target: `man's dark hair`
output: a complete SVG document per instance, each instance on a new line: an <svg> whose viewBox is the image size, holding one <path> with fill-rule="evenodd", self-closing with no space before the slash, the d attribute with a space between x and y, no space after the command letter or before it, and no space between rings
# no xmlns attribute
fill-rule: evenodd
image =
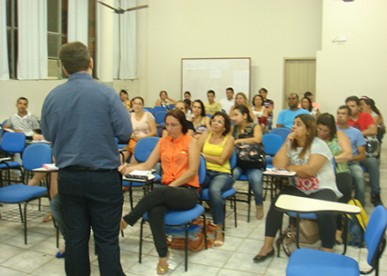
<svg viewBox="0 0 387 276"><path fill-rule="evenodd" d="M349 116L351 116L351 109L346 105L342 105L337 109L341 110L339 109L343 109L347 110Z"/></svg>
<svg viewBox="0 0 387 276"><path fill-rule="evenodd" d="M351 97L347 97L345 101L346 104L351 101L355 101L358 106L359 104L359 98L356 96L349 96Z"/></svg>
<svg viewBox="0 0 387 276"><path fill-rule="evenodd" d="M17 103L19 103L20 100L25 100L27 103L28 105L29 102L27 98L25 97L20 97L17 99Z"/></svg>
<svg viewBox="0 0 387 276"><path fill-rule="evenodd" d="M207 92L207 96L209 94L213 94L215 97L215 91L213 90L208 90Z"/></svg>
<svg viewBox="0 0 387 276"><path fill-rule="evenodd" d="M234 94L234 89L231 87L226 88L226 91L229 90L233 92Z"/></svg>
<svg viewBox="0 0 387 276"><path fill-rule="evenodd" d="M262 88L257 92L262 92L260 91L267 93L268 93L268 90L266 88Z"/></svg>
<svg viewBox="0 0 387 276"><path fill-rule="evenodd" d="M82 71L88 70L90 63L90 54L87 46L80 42L72 42L63 45L60 50L59 55L62 65L65 69L69 75Z"/></svg>

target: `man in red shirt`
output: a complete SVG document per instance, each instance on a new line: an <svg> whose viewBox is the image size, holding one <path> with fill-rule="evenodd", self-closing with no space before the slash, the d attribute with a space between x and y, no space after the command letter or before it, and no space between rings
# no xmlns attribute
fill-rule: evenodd
<svg viewBox="0 0 387 276"><path fill-rule="evenodd" d="M377 133L377 127L372 116L368 113L360 112L359 99L357 96L351 96L346 99L345 103L351 110L351 116L348 122L349 125L360 130L365 137L371 136L375 136ZM374 206L381 205L383 204L380 197L380 178L379 165L375 157L367 156L367 158L359 163L366 169L369 174L371 189L371 201Z"/></svg>

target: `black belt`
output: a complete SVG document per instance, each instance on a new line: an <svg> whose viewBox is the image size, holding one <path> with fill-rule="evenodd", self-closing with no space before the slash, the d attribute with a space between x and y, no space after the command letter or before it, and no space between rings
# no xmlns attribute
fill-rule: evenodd
<svg viewBox="0 0 387 276"><path fill-rule="evenodd" d="M64 168L63 168L60 170L69 171L86 172L106 172L117 171L117 169L108 169L94 168L82 166L74 165L72 166L68 166Z"/></svg>

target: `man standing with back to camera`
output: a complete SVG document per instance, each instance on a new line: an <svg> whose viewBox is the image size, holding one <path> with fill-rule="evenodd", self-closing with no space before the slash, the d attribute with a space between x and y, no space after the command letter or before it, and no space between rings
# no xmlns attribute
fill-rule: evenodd
<svg viewBox="0 0 387 276"><path fill-rule="evenodd" d="M123 199L120 176L117 170L120 163L115 138L116 137L121 141L128 141L132 131L131 123L127 111L112 88L98 83L92 79L93 60L90 56L87 46L79 42L73 42L62 46L59 55L65 75L70 77L67 82L53 89L46 98L42 110L42 120L41 125L44 137L52 143L53 151L59 171L58 176L58 192L62 204L66 238L65 269L67 275L90 275L89 244L90 231L92 227L94 235L96 252L98 259L100 275L124 275L120 261L120 250L118 242L119 226L122 213Z"/></svg>

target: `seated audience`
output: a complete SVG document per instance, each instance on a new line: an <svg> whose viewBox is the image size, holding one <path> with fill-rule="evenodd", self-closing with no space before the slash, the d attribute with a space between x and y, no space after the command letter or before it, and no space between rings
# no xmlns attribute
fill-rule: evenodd
<svg viewBox="0 0 387 276"><path fill-rule="evenodd" d="M352 150L350 141L344 133L336 128L335 118L330 113L322 113L317 120L317 137L325 141L328 145L332 153L335 166L335 172L337 188L344 195L339 200L339 202L346 203L352 198L352 177L348 165L348 161L352 159ZM341 215L338 215L336 237L336 242L342 244L342 230Z"/></svg>
<svg viewBox="0 0 387 276"><path fill-rule="evenodd" d="M192 97L190 91L185 91L184 94L184 99L192 100L191 99Z"/></svg>
<svg viewBox="0 0 387 276"><path fill-rule="evenodd" d="M348 124L360 130L363 135L367 140L372 139L377 135L377 127L372 117L369 113L361 112L360 113L359 100L357 96L351 96L346 99L346 105L351 109L350 118L348 121ZM375 157L377 153L370 154L370 152L366 152L366 159L361 161L360 164L365 167L369 175L371 187L371 201L374 206L383 204L380 195L381 191L380 186L380 174L378 161Z"/></svg>
<svg viewBox="0 0 387 276"><path fill-rule="evenodd" d="M207 96L208 102L204 104L205 106L206 114L208 114L212 115L216 113L217 112L222 110L220 103L216 102L215 101L215 92L214 90L210 90L207 92Z"/></svg>
<svg viewBox="0 0 387 276"><path fill-rule="evenodd" d="M264 101L262 96L260 95L255 95L253 98L252 103L253 107L252 111L258 122L261 127L263 133L267 131L266 130L268 123L268 119L267 121L268 115L268 110L264 105Z"/></svg>
<svg viewBox="0 0 387 276"><path fill-rule="evenodd" d="M267 116L268 124L268 131L270 131L272 129L273 117L274 101L268 98L267 99L268 90L265 88L261 88L258 92L258 94L262 96L263 100L263 104L268 112L268 118Z"/></svg>
<svg viewBox="0 0 387 276"><path fill-rule="evenodd" d="M243 144L260 144L262 140L262 132L260 127L258 124L254 123L252 118L248 109L245 105L237 105L232 110L233 114L234 128L233 126L232 134L234 138L234 145ZM237 166L233 169L233 177L236 181L242 173L246 175L248 179L248 182L253 192L256 206L256 217L259 221L264 217L263 198L262 171L259 167L244 167L243 162L237 162Z"/></svg>
<svg viewBox="0 0 387 276"><path fill-rule="evenodd" d="M128 151L130 155L133 155L135 146L138 140L143 138L157 135L156 129L156 125L154 117L150 112L145 112L143 108L144 108L144 101L142 97L133 97L132 102L133 111L130 115L132 124L132 129L133 129L131 137L128 144ZM129 156L125 156L125 159Z"/></svg>
<svg viewBox="0 0 387 276"><path fill-rule="evenodd" d="M128 224L132 226L147 212L152 233L155 245L159 258L157 269L157 274L165 274L168 270L168 250L164 220L164 216L167 211L171 209L178 210L187 210L195 207L199 197L198 188L199 190L198 171L200 157L199 156L200 152L197 141L191 136L187 134L188 129L185 117L183 112L179 110L173 110L168 112L165 118L165 124L169 136L161 138L146 162L134 165L125 164L120 167L121 174L127 174L136 169L143 170L151 170L160 160L163 173L161 181L163 185L144 196L130 213L124 216L121 222L121 229L124 229Z"/></svg>
<svg viewBox="0 0 387 276"><path fill-rule="evenodd" d="M313 108L317 108L315 109L320 110L320 105L318 103L314 102L314 97L312 93L313 92L307 91L304 93L304 97L306 97L310 99L312 103Z"/></svg>
<svg viewBox="0 0 387 276"><path fill-rule="evenodd" d="M311 116L312 115L316 120L320 113L318 108L313 107L311 99L307 97L305 97L301 99L301 108L302 108L310 112Z"/></svg>
<svg viewBox="0 0 387 276"><path fill-rule="evenodd" d="M200 100L194 100L192 106L192 110L191 121L193 124L194 128L194 132L195 138L199 138L201 134L209 129L209 126L210 118L206 116L206 111L203 102Z"/></svg>
<svg viewBox="0 0 387 276"><path fill-rule="evenodd" d="M281 127L292 128L294 122L294 118L298 115L303 114L309 114L309 112L308 111L298 107L299 105L299 97L296 93L293 93L289 94L288 99L287 98L289 108L284 110L280 111L277 122L277 127Z"/></svg>
<svg viewBox="0 0 387 276"><path fill-rule="evenodd" d="M155 105L156 106L162 106L169 110L170 109L170 105L176 103L174 102L176 101L169 97L167 91L164 90L160 91L159 96L160 98L156 100Z"/></svg>
<svg viewBox="0 0 387 276"><path fill-rule="evenodd" d="M131 103L131 99L130 101L128 93L125 89L121 89L120 93L119 94L121 100L123 104L130 113L132 105Z"/></svg>
<svg viewBox="0 0 387 276"><path fill-rule="evenodd" d="M352 176L352 183L354 187L355 191L355 198L359 200L362 205L365 206L365 185L364 174L363 170L360 165L360 162L366 158L365 153L365 146L366 142L363 136L359 130L353 127L349 126L348 122L349 120L351 111L349 107L345 105L339 107L337 111L337 129L343 132L349 139L351 144L352 152L352 158L348 161L348 165Z"/></svg>
<svg viewBox="0 0 387 276"><path fill-rule="evenodd" d="M186 113L188 108L187 103L186 105L185 101L180 100L175 103L175 109L178 109L185 113L186 119L187 117L187 113ZM187 134L193 136L194 134L194 127L192 122L187 120L188 131ZM162 133L162 137L166 137L168 136L168 132L164 126Z"/></svg>
<svg viewBox="0 0 387 276"><path fill-rule="evenodd" d="M362 96L359 101L360 107L361 112L370 113L373 118L377 127L377 137L380 143L382 142L382 139L386 131L384 122L383 117L380 111L376 106L374 100L365 96Z"/></svg>
<svg viewBox="0 0 387 276"><path fill-rule="evenodd" d="M222 110L228 114L230 114L231 109L234 104L234 90L232 87L228 87L227 89L226 87L226 98L221 99L220 102L222 109Z"/></svg>
<svg viewBox="0 0 387 276"><path fill-rule="evenodd" d="M243 105L247 107L249 111L250 115L254 122L257 122L257 118L254 115L251 106L245 93L241 92L238 92L235 97L234 105L233 106L230 111L229 115L232 120L233 111L234 107L235 107L238 105Z"/></svg>
<svg viewBox="0 0 387 276"><path fill-rule="evenodd" d="M40 129L40 125L37 117L28 112L28 99L24 97L18 97L16 104L17 109L17 113L13 114L9 119L5 121L3 128L6 132L8 128L9 129L15 132L23 132L26 136L28 138L36 140L43 140L43 136L37 133Z"/></svg>
<svg viewBox="0 0 387 276"><path fill-rule="evenodd" d="M283 169L296 172L295 184L283 189L278 196L282 194L287 194L330 201L336 201L341 195L336 186L333 166L331 161L332 155L327 144L319 138L315 137L316 127L316 121L311 115L307 114L296 115L292 130L284 144L274 157L273 163L276 168ZM254 262L262 262L270 257L274 256L274 238L282 223L283 212L276 208L274 199L267 215L265 227L265 234L264 243L258 254L254 257ZM333 247L335 243L336 222L334 213L328 212L326 213L317 213L317 219L321 240L322 250L327 251L333 251Z"/></svg>
<svg viewBox="0 0 387 276"><path fill-rule="evenodd" d="M203 188L209 188L210 204L213 221L216 227L214 246L223 246L224 240L223 228L225 219L224 208L225 203L221 193L231 188L234 181L231 175L230 158L233 152L234 146L234 139L229 135L231 124L231 122L227 114L217 111L211 119L209 131L202 134L199 140L199 144L202 154L206 161L207 173Z"/></svg>

